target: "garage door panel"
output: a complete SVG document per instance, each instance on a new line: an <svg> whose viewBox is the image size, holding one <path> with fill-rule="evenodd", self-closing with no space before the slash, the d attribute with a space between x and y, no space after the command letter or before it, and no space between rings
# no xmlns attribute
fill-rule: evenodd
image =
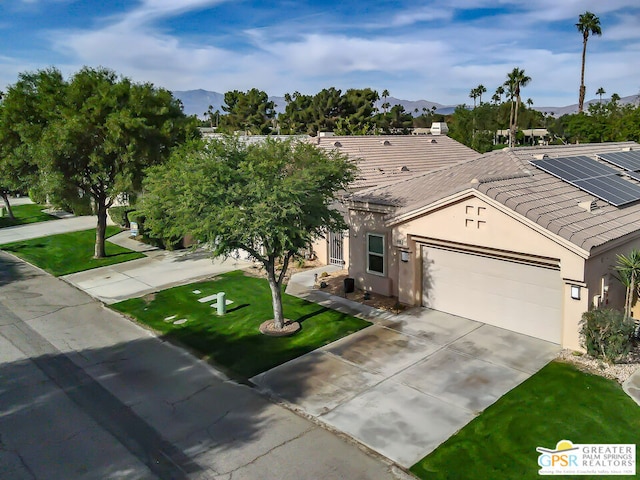
<svg viewBox="0 0 640 480"><path fill-rule="evenodd" d="M424 246L423 251L423 305L432 308L547 340L560 343L561 329L562 284L559 271L549 268L525 264L514 261Z"/></svg>

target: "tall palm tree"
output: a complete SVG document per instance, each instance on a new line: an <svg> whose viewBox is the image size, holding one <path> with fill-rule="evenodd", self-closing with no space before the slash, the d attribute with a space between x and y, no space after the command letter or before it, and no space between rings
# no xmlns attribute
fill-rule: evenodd
<svg viewBox="0 0 640 480"><path fill-rule="evenodd" d="M600 88L596 91L596 95L599 95L599 102L601 105L602 99L602 94L603 96L606 92L603 87L598 87Z"/></svg>
<svg viewBox="0 0 640 480"><path fill-rule="evenodd" d="M386 89L384 89L381 95L382 99L383 99L383 103L382 107L383 107L385 113L387 113L387 109L389 108L389 103L386 102L387 96L388 98L390 94L388 90Z"/></svg>
<svg viewBox="0 0 640 480"><path fill-rule="evenodd" d="M500 103L502 103L502 96L505 92L505 90L503 86L501 85L497 87L495 93L499 98Z"/></svg>
<svg viewBox="0 0 640 480"><path fill-rule="evenodd" d="M476 100L478 96L478 93L476 88L472 88L469 94L469 97L473 99L474 103L474 110L476 107Z"/></svg>
<svg viewBox="0 0 640 480"><path fill-rule="evenodd" d="M511 98L510 124L509 133L509 147L513 147L515 142L515 137L518 121L518 113L521 102L520 92L522 87L524 87L531 81L530 77L526 75L524 70L515 67L512 72L507 75L507 79L504 84L507 88Z"/></svg>
<svg viewBox="0 0 640 480"><path fill-rule="evenodd" d="M482 94L487 92L487 89L481 84L476 87L476 92L479 98L479 104L482 104Z"/></svg>
<svg viewBox="0 0 640 480"><path fill-rule="evenodd" d="M586 88L584 84L584 76L586 57L586 50L588 39L591 34L599 36L602 34L600 20L594 13L587 11L579 16L579 22L575 24L578 30L583 36L582 64L581 69L581 79L579 95L578 113L583 112L585 94Z"/></svg>
<svg viewBox="0 0 640 480"><path fill-rule="evenodd" d="M529 97L526 101L526 105L527 104L530 109L534 103L532 99L530 98Z"/></svg>

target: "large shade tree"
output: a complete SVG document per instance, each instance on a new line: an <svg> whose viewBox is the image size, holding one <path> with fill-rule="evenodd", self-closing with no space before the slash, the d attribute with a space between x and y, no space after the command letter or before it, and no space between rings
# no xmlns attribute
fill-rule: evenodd
<svg viewBox="0 0 640 480"><path fill-rule="evenodd" d="M150 169L145 181L144 198L141 209L146 215L145 227L157 235L168 236L190 234L195 238L212 246L214 256L226 256L242 249L263 265L271 289L275 329L283 329L285 321L282 306L282 284L291 259L320 235L330 231L339 231L346 228L341 214L332 207L338 196L354 178L356 167L345 155L336 151L327 153L306 142L269 140L259 144L247 144L231 137L206 144L196 142L177 151L170 162Z"/></svg>
<svg viewBox="0 0 640 480"><path fill-rule="evenodd" d="M602 31L599 18L592 12L587 11L583 14L579 15L579 20L576 24L578 31L582 34L583 40L581 71L581 81L579 91L578 113L583 112L586 88L584 82L587 43L590 35L601 36Z"/></svg>
<svg viewBox="0 0 640 480"><path fill-rule="evenodd" d="M126 78L120 78L112 71L102 68L96 69L85 67L66 81L58 70L52 69L20 75L17 83L8 88L5 103L17 104L21 101L25 115L12 121L11 129L19 138L19 149L38 167L41 185L61 198L82 196L90 199L97 217L95 258L104 257L107 210L120 195L133 193L140 188L144 169L167 158L171 148L197 132L195 119L185 116L179 103L169 91L157 88L150 84L137 84Z"/></svg>

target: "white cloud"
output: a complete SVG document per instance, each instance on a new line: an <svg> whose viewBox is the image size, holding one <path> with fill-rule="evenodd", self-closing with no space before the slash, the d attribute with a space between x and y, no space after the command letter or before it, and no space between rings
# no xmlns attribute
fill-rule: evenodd
<svg viewBox="0 0 640 480"><path fill-rule="evenodd" d="M602 6L590 1L533 0L525 4L515 0L458 0L432 5L417 4L410 10L388 10L388 26L380 22L380 12L361 18L331 16L331 24L324 14L312 12L295 18L283 14L282 20L233 32L244 49L216 44L216 39L199 37L197 43L165 21L191 11L213 8L226 0L143 0L128 12L104 19L100 25L90 24L86 29L51 32L49 37L55 51L68 60L62 71L70 74L85 65L109 67L137 81L148 81L175 90L198 88L220 91L258 87L273 95L296 91L313 93L332 85L342 89L367 86L390 89L394 96L412 99L423 98L449 104L468 102L468 91L481 83L492 93L514 67L521 67L534 79L523 95L533 98L537 105L569 103L577 99L581 43L573 26L579 13L590 7L598 14L624 8L628 11L638 0L611 0ZM637 72L632 72L639 45L638 14L615 17L612 25L603 25L606 39L622 43L614 52L604 53L605 41L590 49L587 63L587 92L603 86L605 90L625 95L636 93ZM470 8L504 9L504 14L457 23L456 18ZM550 33L551 22L567 24L568 28ZM0 67L11 64L10 59L0 57ZM237 6L251 14L250 4ZM158 27L159 21L165 26L163 31ZM376 35L368 35L373 26Z"/></svg>

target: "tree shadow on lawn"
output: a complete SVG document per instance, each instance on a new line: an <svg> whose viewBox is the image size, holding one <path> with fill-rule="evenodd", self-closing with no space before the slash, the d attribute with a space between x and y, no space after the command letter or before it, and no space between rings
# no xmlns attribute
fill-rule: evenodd
<svg viewBox="0 0 640 480"><path fill-rule="evenodd" d="M297 322L301 324L306 320L314 317L321 314L329 311L330 310L326 307L322 307L322 308L316 311L306 314L295 319L292 318L291 321Z"/></svg>

